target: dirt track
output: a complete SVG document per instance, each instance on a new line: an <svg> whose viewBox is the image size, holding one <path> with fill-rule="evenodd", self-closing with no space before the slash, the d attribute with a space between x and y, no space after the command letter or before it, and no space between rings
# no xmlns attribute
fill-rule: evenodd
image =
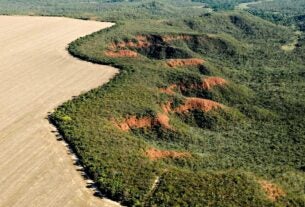
<svg viewBox="0 0 305 207"><path fill-rule="evenodd" d="M110 26L112 24L53 17L16 17L0 16L0 144L0 207L10 207L14 206L31 207L39 206L44 207L52 206L56 207L71 206L115 206L119 205L108 200L94 197L92 191L86 187L87 184L76 167L63 142L57 141L55 134L51 132L53 129L46 119L47 114L61 103L76 95L107 82L118 71L114 68L92 64L78 60L70 56L65 49L67 44L79 37Z"/></svg>

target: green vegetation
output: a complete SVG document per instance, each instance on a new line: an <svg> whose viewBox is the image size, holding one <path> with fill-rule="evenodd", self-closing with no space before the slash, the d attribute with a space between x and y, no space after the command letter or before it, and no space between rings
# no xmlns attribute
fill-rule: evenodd
<svg viewBox="0 0 305 207"><path fill-rule="evenodd" d="M260 187L257 183L254 178L248 175L236 173L237 172L224 172L214 173L216 172L194 174L182 171L170 172L165 174L164 178L161 179L158 189L154 192L154 196L148 202L150 206L225 206L248 206L250 202L252 206L273 206L273 204L269 201L264 200L264 196L259 189ZM185 190L192 186L193 190ZM216 194L212 194L211 192L217 192Z"/></svg>
<svg viewBox="0 0 305 207"><path fill-rule="evenodd" d="M67 16L76 18L113 21L129 19L159 19L165 16L174 17L178 14L182 16L189 16L195 14L199 15L206 12L205 4L198 2L198 3L182 0L160 0L156 1L150 0L48 0L44 1L38 0L30 0L26 1L18 0L0 0L0 13L5 14L43 15L60 16Z"/></svg>
<svg viewBox="0 0 305 207"><path fill-rule="evenodd" d="M297 206L305 206L305 136L305 98L304 65L305 39L301 33L296 49L288 52L280 49L283 45L287 44L295 33L291 28L277 25L242 11L226 11L209 13L197 3L182 0L168 3L164 1L134 1L110 3L101 0L99 5L113 5L116 9L103 13L92 11L89 4L82 10L77 2L64 1L58 7L63 8L74 7L70 11L61 13L54 7L55 1L49 1L50 6L40 7L33 9L24 7L21 12L16 8L16 13L27 13L31 11L52 15L61 14L102 19L119 19L116 26L79 39L70 44L69 49L71 54L81 59L101 64L108 64L119 68L121 72L107 84L82 95L60 106L50 118L77 155L88 173L96 182L100 190L108 196L130 206ZM128 132L117 127L129 117L157 119L159 114L165 114L163 106L170 101L172 110L168 115L171 128L167 128L158 123L146 128L131 127ZM189 97L209 99L222 104L226 107L208 111L197 108L183 113L175 112ZM180 152L189 152L191 156L173 157L166 157L162 159L149 159L146 151L152 147L161 150L174 150ZM202 64L170 68L165 60L177 58L200 58L206 61ZM220 76L229 82L224 85L216 86L209 90L201 86L203 81L212 76ZM261 183L262 179L280 188L279 195L272 199ZM114 53L124 49L140 54L136 57L110 57L106 52L112 49ZM159 89L168 87L177 84L172 93L164 93ZM0 1L0 5L18 4L18 1ZM136 7L137 4L159 6L157 11L150 7ZM119 18L116 12L121 4L123 12ZM127 8L137 11L131 20L126 20L133 12ZM1 11L13 11L14 7L9 6ZM175 11L183 11L178 17ZM79 8L79 13L74 13L75 8ZM167 8L173 9L166 13Z"/></svg>
<svg viewBox="0 0 305 207"><path fill-rule="evenodd" d="M249 10L251 13L272 21L278 23L284 24L288 26L290 25L294 25L298 26L303 32L305 29L305 13L304 8L305 4L305 0L295 0L291 1L283 0L276 0L272 1L264 1L258 4L256 4L250 5L251 8Z"/></svg>

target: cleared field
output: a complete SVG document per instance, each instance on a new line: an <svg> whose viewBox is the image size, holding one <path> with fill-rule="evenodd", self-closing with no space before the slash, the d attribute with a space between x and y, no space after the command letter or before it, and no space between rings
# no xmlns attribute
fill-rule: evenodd
<svg viewBox="0 0 305 207"><path fill-rule="evenodd" d="M237 9L243 10L251 8L249 6L257 4L260 4L264 2L269 2L274 0L264 0L262 1L255 1L243 3L240 3L240 4L236 6L236 10Z"/></svg>
<svg viewBox="0 0 305 207"><path fill-rule="evenodd" d="M47 116L56 106L74 96L105 83L118 72L115 68L88 63L71 57L66 50L67 44L79 37L104 28L111 27L112 23L106 23L51 17L0 16L0 118L0 207L25 206L118 206L118 204L106 199L101 199L93 196L93 191L86 187L89 181L85 181L78 167L74 165L75 160L69 154L65 145L57 140L52 126L48 123Z"/></svg>

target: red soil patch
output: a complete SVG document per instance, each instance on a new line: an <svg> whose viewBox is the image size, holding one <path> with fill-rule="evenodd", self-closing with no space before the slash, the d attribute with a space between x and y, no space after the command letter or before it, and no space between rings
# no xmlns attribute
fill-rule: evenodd
<svg viewBox="0 0 305 207"><path fill-rule="evenodd" d="M108 48L108 49L113 50L119 49L134 48L146 48L152 45L151 40L149 40L149 36L141 35L137 35L135 39L137 41L132 40L128 40L116 43L112 43ZM188 40L192 38L191 36L185 35L176 35L178 36L172 35L166 35L161 37L163 42L169 42L177 40Z"/></svg>
<svg viewBox="0 0 305 207"><path fill-rule="evenodd" d="M186 84L180 84L178 87L180 91L186 91L190 89L196 89L201 88L201 86L196 84L184 85Z"/></svg>
<svg viewBox="0 0 305 207"><path fill-rule="evenodd" d="M156 119L155 122L164 128L169 129L171 129L171 127L169 123L170 120L167 114L158 114Z"/></svg>
<svg viewBox="0 0 305 207"><path fill-rule="evenodd" d="M204 89L209 90L215 86L221 86L227 84L227 81L225 79L218 77L207 77L209 78L205 78L203 81L203 87Z"/></svg>
<svg viewBox="0 0 305 207"><path fill-rule="evenodd" d="M169 118L166 114L158 114L156 118L147 117L137 118L136 116L132 116L128 118L126 118L123 122L118 124L115 120L112 119L112 120L117 127L124 131L128 131L132 129L145 128L150 128L154 126L159 125L164 128L169 129L171 129L171 127L169 123L170 119Z"/></svg>
<svg viewBox="0 0 305 207"><path fill-rule="evenodd" d="M124 131L128 131L133 128L147 128L152 126L152 118L148 117L138 118L136 116L132 116L129 118L125 119L125 121L119 124L118 123L118 127Z"/></svg>
<svg viewBox="0 0 305 207"><path fill-rule="evenodd" d="M166 62L169 67L175 67L190 66L194 66L203 64L205 61L201 59L197 58L190 58L188 59L171 59Z"/></svg>
<svg viewBox="0 0 305 207"><path fill-rule="evenodd" d="M130 50L121 50L117 51L106 51L105 54L106 56L114 58L119 57L125 57L134 58L138 56L138 53L135 52Z"/></svg>
<svg viewBox="0 0 305 207"><path fill-rule="evenodd" d="M148 36L138 35L136 38L138 42L136 46L136 47L141 48L149 47L151 44L148 40L147 37Z"/></svg>
<svg viewBox="0 0 305 207"><path fill-rule="evenodd" d="M172 102L168 102L165 104L161 105L161 107L165 114L167 114L172 111L172 107L171 106Z"/></svg>
<svg viewBox="0 0 305 207"><path fill-rule="evenodd" d="M170 42L178 40L190 40L192 37L188 35L176 35L178 36L172 35L164 35L166 36L162 36L162 40L165 42Z"/></svg>
<svg viewBox="0 0 305 207"><path fill-rule="evenodd" d="M191 110L198 109L207 112L215 109L222 108L223 108L223 104L222 106L221 104L207 99L195 98L187 98L184 104L175 109L174 111L180 113L186 112Z"/></svg>
<svg viewBox="0 0 305 207"><path fill-rule="evenodd" d="M180 158L191 157L191 154L187 152L181 152L165 150L160 150L153 148L149 148L151 149L146 150L145 155L151 160L155 160L165 158Z"/></svg>
<svg viewBox="0 0 305 207"><path fill-rule="evenodd" d="M275 201L279 198L283 196L285 196L285 192L280 187L275 185L275 184L270 183L270 182L265 180L261 180L260 182L259 180L259 183L267 195L267 196L271 201Z"/></svg>
<svg viewBox="0 0 305 207"><path fill-rule="evenodd" d="M159 90L163 93L167 93L165 94L172 95L176 93L172 90L178 87L177 86L176 84L173 84L171 85L170 86L166 88L162 88Z"/></svg>
<svg viewBox="0 0 305 207"><path fill-rule="evenodd" d="M145 48L150 46L151 44L148 40L146 36L139 35L137 36L136 37L136 41L134 41L130 40L117 43L112 43L108 48L108 49L113 50L119 49L134 48Z"/></svg>
<svg viewBox="0 0 305 207"><path fill-rule="evenodd" d="M177 89L181 91L186 91L189 89L198 89L202 88L206 90L211 90L213 87L218 86L222 86L227 84L228 83L225 79L218 77L207 77L209 78L204 78L202 84L193 84L189 85L177 84L173 84L169 86L166 88L160 88L160 92L165 93L169 95L171 95L175 94L174 89Z"/></svg>

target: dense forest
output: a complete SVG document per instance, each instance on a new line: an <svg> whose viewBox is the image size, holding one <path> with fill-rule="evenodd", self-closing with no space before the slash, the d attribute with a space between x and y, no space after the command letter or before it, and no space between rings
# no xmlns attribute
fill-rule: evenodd
<svg viewBox="0 0 305 207"><path fill-rule="evenodd" d="M278 0L252 4L245 10L234 9L240 3L249 2L244 0L152 1L147 0L121 1L62 1L58 0L36 1L10 1L0 0L0 13L7 14L55 15L116 22L113 27L76 40L70 44L68 50L74 56L86 61L114 66L120 69L120 74L107 84L66 102L51 115L50 119L80 159L81 163L103 194L128 206L277 206L305 206L305 80L305 38L302 30L305 0L286 1Z"/></svg>
<svg viewBox="0 0 305 207"><path fill-rule="evenodd" d="M305 30L305 11L304 13L305 1L303 0L295 0L291 1L283 0L275 0L273 1L269 1L258 4L251 5L251 7L248 11L255 15L256 15L268 20L273 21L273 22L278 24L279 23L283 24L287 26L296 25L303 31Z"/></svg>

